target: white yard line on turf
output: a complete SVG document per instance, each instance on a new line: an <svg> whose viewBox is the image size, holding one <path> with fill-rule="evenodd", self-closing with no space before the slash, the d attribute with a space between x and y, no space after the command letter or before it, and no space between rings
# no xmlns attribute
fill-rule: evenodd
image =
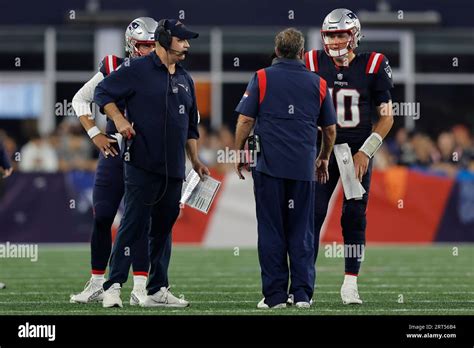
<svg viewBox="0 0 474 348"><path fill-rule="evenodd" d="M20 292L6 292L2 291L0 294L0 299L2 296L12 296L35 295L69 295L71 291L54 291L40 292L36 291ZM219 294L237 295L238 294L261 294L261 292L256 290L257 291L219 291ZM364 294L399 294L399 291L363 291ZM186 294L211 294L215 295L217 293L214 291L186 291ZM439 292L421 291L404 291L404 294L427 294L431 293L435 294L439 294ZM441 294L474 294L474 292L466 291L455 291L451 292L441 292ZM339 294L341 291L320 291L316 290L315 294Z"/></svg>
<svg viewBox="0 0 474 348"><path fill-rule="evenodd" d="M25 305L26 304L69 304L69 300L46 300L44 301L0 301L0 304ZM250 303L255 303L255 300L195 300L189 299L192 305L194 303L199 303L203 304L207 303L218 304L227 304ZM474 300L437 301L431 300L407 300L400 306L416 303L437 303L441 304L458 303L474 303ZM395 303L396 301L389 302L385 300L386 301L366 301L367 304L386 304ZM337 301L329 300L324 300L316 299L314 304L323 303L338 303ZM92 304L88 304L91 306L101 306L97 303ZM81 306L85 304L70 304L71 306L76 305ZM474 311L474 308L470 309Z"/></svg>
<svg viewBox="0 0 474 348"><path fill-rule="evenodd" d="M101 315L105 314L110 315L137 314L161 315L174 314L202 315L207 314L213 315L214 314L224 313L236 315L248 313L272 314L270 315L284 314L288 311L292 311L286 314L300 313L301 314L311 314L316 315L323 312L335 313L333 312L344 313L350 315L366 315L371 312L378 313L384 313L389 314L393 312L439 312L444 311L439 315L452 315L451 312L470 312L474 313L474 309L449 309L451 310L439 309L363 309L363 313L359 314L355 311L344 309L323 309L314 307L314 308L308 310L284 309L267 310L251 309L240 309L236 310L226 309L211 309L195 311L196 310L191 311L188 309L180 309L176 310L170 309L144 309L141 311L122 309L115 308L107 311L105 309L102 313L96 312L90 312L78 310L70 310L61 312L62 315L75 314ZM42 309L41 314L28 310L25 311L17 310L5 312L0 312L1 315L19 313L17 314L34 315L42 316L45 313L52 313L59 314L57 310L46 310Z"/></svg>

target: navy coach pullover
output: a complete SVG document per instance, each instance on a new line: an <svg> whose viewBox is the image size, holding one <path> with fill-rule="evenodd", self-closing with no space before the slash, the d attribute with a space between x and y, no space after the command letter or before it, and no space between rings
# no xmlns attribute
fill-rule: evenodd
<svg viewBox="0 0 474 348"><path fill-rule="evenodd" d="M198 121L198 113L193 80L187 72L177 62L175 73L168 78L168 70L154 51L151 54L124 62L119 69L106 77L95 89L94 101L102 110L107 103L125 100L126 116L136 132L130 151L130 158L128 163L136 167L160 174L166 174L165 167L165 147L167 154L168 177L184 179L185 173L185 147L187 139L198 139L199 135L197 127Z"/></svg>
<svg viewBox="0 0 474 348"><path fill-rule="evenodd" d="M249 117L256 118L254 133L260 136L261 144L261 151L257 158L256 170L274 177L304 181L315 181L315 172L314 165L316 158L317 126L325 127L336 124L336 117L333 104L325 80L315 74L310 74L302 61L293 59L277 58L270 67L259 70L254 76L248 85L245 93L236 109L237 112Z"/></svg>

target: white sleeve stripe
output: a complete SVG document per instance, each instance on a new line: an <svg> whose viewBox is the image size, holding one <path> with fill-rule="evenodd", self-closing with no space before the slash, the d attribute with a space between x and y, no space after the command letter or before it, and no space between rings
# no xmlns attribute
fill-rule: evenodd
<svg viewBox="0 0 474 348"><path fill-rule="evenodd" d="M369 74L373 73L378 61L381 56L381 54L380 53L376 53L372 61L372 63L369 70Z"/></svg>
<svg viewBox="0 0 474 348"><path fill-rule="evenodd" d="M313 51L310 51L308 54L309 61L310 65L310 70L313 72L315 72L314 62L313 57Z"/></svg>
<svg viewBox="0 0 474 348"><path fill-rule="evenodd" d="M111 72L115 70L115 68L113 64L113 57L114 56L111 55L107 56L109 69L110 71Z"/></svg>

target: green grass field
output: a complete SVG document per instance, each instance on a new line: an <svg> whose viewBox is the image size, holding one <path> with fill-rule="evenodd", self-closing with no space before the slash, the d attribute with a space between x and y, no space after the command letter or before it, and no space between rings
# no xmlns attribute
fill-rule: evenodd
<svg viewBox="0 0 474 348"><path fill-rule="evenodd" d="M319 315L396 315L400 314L433 315L474 314L474 245L462 245L458 246L458 256L453 256L453 245L421 246L368 246L359 281L359 291L364 302L361 306L342 306L339 294L343 271L343 258L325 258L323 248L318 259L318 285L314 296L315 303L310 310L290 309L262 311L256 309L256 304L261 299L260 274L256 250L240 250L239 256L235 256L233 248L217 250L192 247L174 247L171 261L170 278L173 294L178 295L183 294L191 303L191 307L184 309L146 309L129 306L128 302L131 289L131 278L122 290L124 308L103 309L100 303L85 305L69 304L69 294L81 291L89 276L89 253L87 245L69 246L39 246L39 257L37 263L24 259L0 259L0 281L7 284L7 288L0 290L0 315L42 315L47 314L86 315L90 314L121 315L129 314L148 315L186 314L199 315L225 314L265 315L269 314L288 315L310 314Z"/></svg>

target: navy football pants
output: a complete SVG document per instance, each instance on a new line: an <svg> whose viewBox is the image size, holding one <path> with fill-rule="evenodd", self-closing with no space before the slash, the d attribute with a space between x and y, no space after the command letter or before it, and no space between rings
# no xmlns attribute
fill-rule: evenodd
<svg viewBox="0 0 474 348"><path fill-rule="evenodd" d="M366 211L370 186L372 167L372 160L370 160L367 172L363 177L362 185L366 191L361 200L347 200L344 198L342 209L341 224L344 244L353 247L353 250L361 250L365 245L366 215ZM320 231L326 217L329 202L340 177L339 169L333 152L330 158L329 165L329 183L323 184L316 183L315 204L315 263L317 257L319 245ZM359 255L345 255L345 272L351 274L357 275L359 273L361 261Z"/></svg>
<svg viewBox="0 0 474 348"><path fill-rule="evenodd" d="M179 204L183 179L168 178L166 192L160 201L156 202L159 197L165 190L165 176L144 170L125 163L125 194L124 198L125 210L113 248L111 256L109 278L104 285L105 291L114 283L122 284L126 282L131 261L129 251L143 237L151 216L151 226L148 231L150 263L150 272L147 286L148 294L152 295L164 287L168 287L168 268L171 255L172 228L179 214Z"/></svg>
<svg viewBox="0 0 474 348"><path fill-rule="evenodd" d="M296 302L309 302L313 295L315 278L314 255L314 222L313 218L314 208L314 182L276 178L260 172L253 169L254 189L258 227L258 250L262 281L262 291L267 305L272 306L282 303L286 303L289 293L293 294ZM288 289L289 277L292 282Z"/></svg>

